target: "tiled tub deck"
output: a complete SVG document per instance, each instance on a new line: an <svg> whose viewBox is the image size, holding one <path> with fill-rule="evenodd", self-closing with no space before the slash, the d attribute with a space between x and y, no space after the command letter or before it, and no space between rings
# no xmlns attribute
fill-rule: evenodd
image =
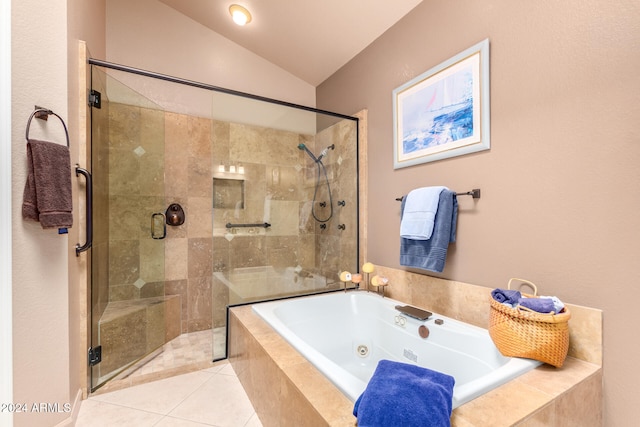
<svg viewBox="0 0 640 427"><path fill-rule="evenodd" d="M572 332L569 356L561 369L543 365L500 387L454 410L451 419L452 426L460 427L477 426L602 426L602 376L601 359L601 311L570 305L573 317L570 326ZM229 359L254 406L264 426L294 425L299 426L355 426L357 420L352 416L353 403L276 332L253 312L250 306L231 308L229 320L230 335ZM452 288L467 292L464 284L453 282ZM470 292L480 291L484 298L490 289L475 287ZM583 328L590 329L591 333L584 333Z"/></svg>

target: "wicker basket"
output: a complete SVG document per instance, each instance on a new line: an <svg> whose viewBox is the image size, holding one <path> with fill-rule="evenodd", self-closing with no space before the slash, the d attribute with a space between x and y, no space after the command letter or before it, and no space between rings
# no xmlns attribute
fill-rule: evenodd
<svg viewBox="0 0 640 427"><path fill-rule="evenodd" d="M568 321L571 315L567 307L559 314L543 314L523 308L511 308L496 301L490 296L489 333L498 350L505 356L528 358L538 360L561 368L567 355L569 344L569 336ZM507 286L510 290L512 281L519 281L532 287L534 295L522 294L527 297L537 297L537 287L532 283L523 279L511 278Z"/></svg>

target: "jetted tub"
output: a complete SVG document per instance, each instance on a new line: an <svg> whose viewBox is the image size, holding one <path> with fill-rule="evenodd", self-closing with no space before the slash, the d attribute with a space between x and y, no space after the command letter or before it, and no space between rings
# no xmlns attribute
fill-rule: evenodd
<svg viewBox="0 0 640 427"><path fill-rule="evenodd" d="M455 378L453 397L453 409L542 364L534 360L503 357L493 343L487 330L436 314L424 322L402 314L394 307L403 303L362 291L348 291L254 304L252 309L336 385L341 391L353 401L363 392L380 359L385 359L414 364L451 375ZM422 324L428 328L429 334L426 339L421 338L418 329Z"/></svg>

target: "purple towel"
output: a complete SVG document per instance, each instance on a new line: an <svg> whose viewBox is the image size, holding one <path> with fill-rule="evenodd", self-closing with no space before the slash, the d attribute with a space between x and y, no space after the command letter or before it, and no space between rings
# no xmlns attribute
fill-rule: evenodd
<svg viewBox="0 0 640 427"><path fill-rule="evenodd" d="M555 306L553 300L549 298L519 298L519 305L540 313L548 313L555 312Z"/></svg>
<svg viewBox="0 0 640 427"><path fill-rule="evenodd" d="M357 424L361 427L387 427L391 426L416 427L449 427L452 408L453 389L455 381L453 377L442 373L417 366L388 360L381 360L365 390L355 403L353 413L357 418Z"/></svg>
<svg viewBox="0 0 640 427"><path fill-rule="evenodd" d="M515 290L511 290L496 288L490 293L495 301L502 303L507 303L513 305L517 305L522 296L520 291Z"/></svg>
<svg viewBox="0 0 640 427"><path fill-rule="evenodd" d="M28 175L23 195L22 215L24 219L41 222L42 229L71 227L73 223L70 157L69 149L66 145L62 145L50 142L30 139L27 144Z"/></svg>

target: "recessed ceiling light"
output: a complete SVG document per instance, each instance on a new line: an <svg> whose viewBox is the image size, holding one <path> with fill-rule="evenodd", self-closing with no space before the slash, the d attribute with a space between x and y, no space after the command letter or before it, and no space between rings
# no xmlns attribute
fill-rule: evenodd
<svg viewBox="0 0 640 427"><path fill-rule="evenodd" d="M234 22L238 25L242 26L250 22L252 18L250 12L245 8L236 4L234 4L229 7L229 11L231 15Z"/></svg>

